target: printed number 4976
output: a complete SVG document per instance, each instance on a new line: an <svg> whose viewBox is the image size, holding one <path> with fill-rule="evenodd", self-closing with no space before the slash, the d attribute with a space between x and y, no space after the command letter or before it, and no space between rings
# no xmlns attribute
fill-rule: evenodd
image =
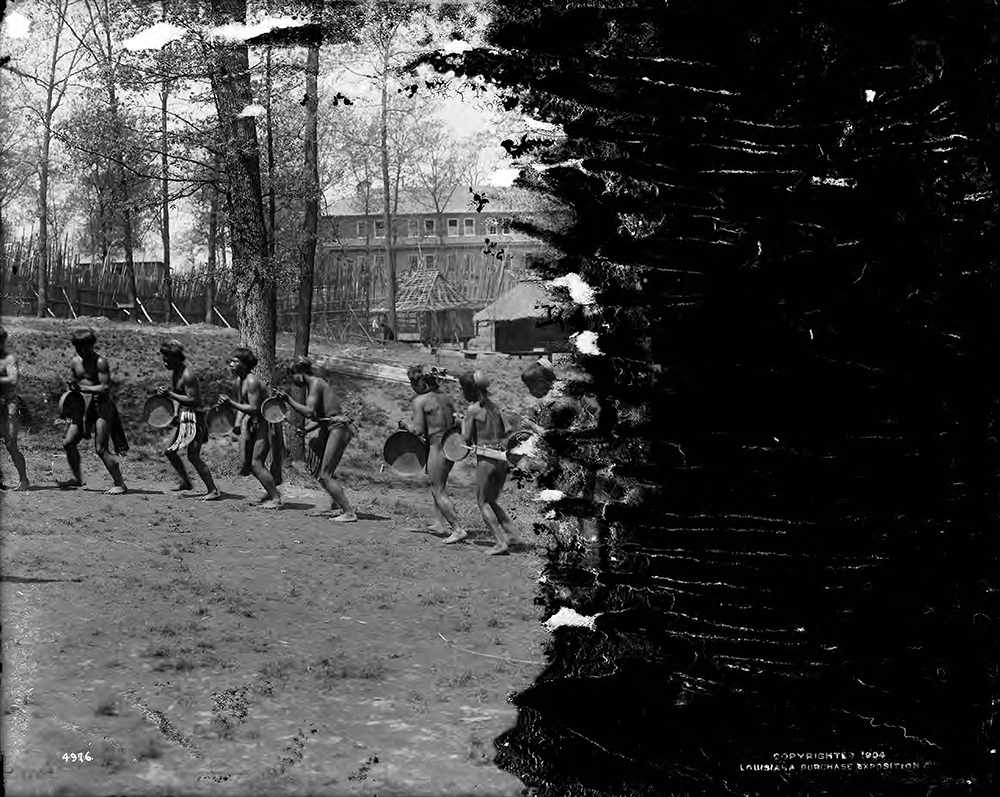
<svg viewBox="0 0 1000 797"><path fill-rule="evenodd" d="M64 753L61 758L66 762L81 762L85 761L89 762L93 760L89 751L85 753Z"/></svg>

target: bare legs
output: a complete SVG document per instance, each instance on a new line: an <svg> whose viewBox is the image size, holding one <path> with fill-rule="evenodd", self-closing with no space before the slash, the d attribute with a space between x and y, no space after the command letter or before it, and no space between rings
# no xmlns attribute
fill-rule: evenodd
<svg viewBox="0 0 1000 797"><path fill-rule="evenodd" d="M27 490L30 485L26 472L26 465L24 457L18 446L18 423L15 417L11 417L4 423L5 428L0 429L4 434L6 448L18 474L19 480L18 485L13 489L18 491Z"/></svg>
<svg viewBox="0 0 1000 797"><path fill-rule="evenodd" d="M205 501L217 500L221 495L215 483L209 468L200 455L202 443L197 440L188 445L187 452L188 460L193 466L206 487L206 493L197 500ZM178 475L180 479L177 491L185 491L192 490L193 486L188 476L180 454L176 451L166 450L165 454L168 460ZM176 440L179 430L177 430L168 447Z"/></svg>
<svg viewBox="0 0 1000 797"><path fill-rule="evenodd" d="M457 542L465 538L467 534L462 528L453 502L446 492L447 482L453 463L445 457L439 442L431 444L428 454L427 471L430 478L435 521L429 530L433 533L440 535L447 534L450 526L451 533L444 542L449 543Z"/></svg>
<svg viewBox="0 0 1000 797"><path fill-rule="evenodd" d="M331 508L336 512L331 519L334 522L355 522L358 518L348 499L342 486L335 476L336 469L341 461L344 452L352 437L350 429L343 427L334 427L330 432L324 451L319 478L320 483L331 498ZM340 512L336 513L338 507Z"/></svg>
<svg viewBox="0 0 1000 797"><path fill-rule="evenodd" d="M117 457L110 451L110 429L106 420L99 418L95 426L95 452L102 461L113 480L113 487L106 491L105 495L119 495L127 492ZM69 466L73 475L72 479L59 482L59 487L72 488L83 486L78 445L83 436L81 424L71 423L63 443Z"/></svg>
<svg viewBox="0 0 1000 797"><path fill-rule="evenodd" d="M59 482L59 486L64 488L79 487L83 485L81 473L80 454L77 446L83 437L82 429L79 424L71 423L64 439L63 446L73 478L69 480Z"/></svg>
<svg viewBox="0 0 1000 797"><path fill-rule="evenodd" d="M476 491L477 501L483 518L495 539L495 545L487 551L487 555L498 555L507 553L509 545L517 536L516 529L506 512L500 507L497 501L506 480L507 464L483 458L477 463L476 474Z"/></svg>
<svg viewBox="0 0 1000 797"><path fill-rule="evenodd" d="M269 443L266 429L258 430L258 435L263 435L254 441L252 455L252 473L262 486L267 494L267 500L260 504L261 509L280 509L282 505L282 500L274 480L269 470L264 463L269 451Z"/></svg>

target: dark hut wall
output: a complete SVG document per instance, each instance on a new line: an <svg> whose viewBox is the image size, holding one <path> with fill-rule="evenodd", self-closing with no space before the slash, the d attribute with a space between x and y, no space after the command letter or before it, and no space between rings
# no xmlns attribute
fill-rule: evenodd
<svg viewBox="0 0 1000 797"><path fill-rule="evenodd" d="M540 325L541 319L530 318L507 321L495 321L495 350L499 352L528 352L536 349L553 352L565 352L570 350L569 334L557 324Z"/></svg>
<svg viewBox="0 0 1000 797"><path fill-rule="evenodd" d="M489 51L467 53L459 67L524 91L525 107L564 127L570 139L549 160L581 159L583 169L551 168L538 183L572 209L577 220L555 240L566 255L550 272L579 271L598 293L593 327L604 355L584 361L602 398L603 449L594 457L582 440L561 442L561 457L615 464L616 483L654 483L640 507L606 499L605 544L593 560L569 543L556 550L545 576L546 615L566 605L596 619L595 630L565 627L553 634L550 667L518 698L518 726L498 741L499 763L545 794L840 795L997 793L994 710L998 657L997 412L998 202L997 8L995 4L710 2L554 4L497 0ZM815 769L817 753L842 755L849 770ZM595 509L577 504L559 507L564 516Z"/></svg>

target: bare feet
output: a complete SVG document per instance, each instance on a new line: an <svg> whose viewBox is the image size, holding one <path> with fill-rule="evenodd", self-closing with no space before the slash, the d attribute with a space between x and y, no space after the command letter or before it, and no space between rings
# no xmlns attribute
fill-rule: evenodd
<svg viewBox="0 0 1000 797"><path fill-rule="evenodd" d="M359 520L355 512L345 513L341 511L341 514L331 517L331 522L340 522L344 523L349 522L355 522Z"/></svg>
<svg viewBox="0 0 1000 797"><path fill-rule="evenodd" d="M189 491L193 490L193 485L189 482L181 482L181 483L172 488L171 487L171 492L180 492Z"/></svg>
<svg viewBox="0 0 1000 797"><path fill-rule="evenodd" d="M272 499L258 504L258 508L266 510L278 510L282 508L282 503L280 499Z"/></svg>
<svg viewBox="0 0 1000 797"><path fill-rule="evenodd" d="M121 495L126 493L127 489L125 485L116 485L104 492L104 495Z"/></svg>
<svg viewBox="0 0 1000 797"><path fill-rule="evenodd" d="M509 553L508 546L505 544L502 545L498 544L484 552L488 556L492 556L508 554Z"/></svg>
<svg viewBox="0 0 1000 797"><path fill-rule="evenodd" d="M79 488L83 486L82 480L72 479L57 482L57 486L61 489L75 489Z"/></svg>
<svg viewBox="0 0 1000 797"><path fill-rule="evenodd" d="M217 489L208 492L204 495L197 498L196 500L201 501L212 501L220 499L221 495L220 491Z"/></svg>
<svg viewBox="0 0 1000 797"><path fill-rule="evenodd" d="M469 535L463 530L456 530L452 534L442 541L442 544L451 544L459 542L465 539Z"/></svg>
<svg viewBox="0 0 1000 797"><path fill-rule="evenodd" d="M335 510L331 508L325 509L317 507L307 511L304 514L309 517L325 517L332 516L333 514L342 512L342 510Z"/></svg>
<svg viewBox="0 0 1000 797"><path fill-rule="evenodd" d="M18 485L12 487L0 481L0 491L26 491L30 485L27 479L26 479L19 482Z"/></svg>

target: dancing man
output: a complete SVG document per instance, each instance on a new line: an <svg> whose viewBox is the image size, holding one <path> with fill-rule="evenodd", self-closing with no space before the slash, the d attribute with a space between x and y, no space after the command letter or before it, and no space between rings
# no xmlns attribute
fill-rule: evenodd
<svg viewBox="0 0 1000 797"><path fill-rule="evenodd" d="M244 437L243 471L249 469L265 490L266 494L259 504L260 508L269 510L282 508L282 500L274 478L265 465L270 446L268 425L261 415L260 408L264 400L264 385L253 371L258 361L256 355L249 349L241 347L235 350L229 364L239 383L238 392L238 401L224 394L219 399L218 404L230 406L245 416L242 422L242 433Z"/></svg>
<svg viewBox="0 0 1000 797"><path fill-rule="evenodd" d="M72 380L69 388L84 395L84 407L82 413L70 418L70 423L63 445L74 478L58 483L64 489L77 488L83 485L80 467L79 441L95 437L95 451L113 479L113 485L105 495L119 495L127 492L117 457L109 450L113 446L117 455L128 451L128 445L118 410L113 399L109 362L95 351L96 336L91 329L80 329L73 333L72 343L77 353L71 362Z"/></svg>
<svg viewBox="0 0 1000 797"><path fill-rule="evenodd" d="M420 365L408 368L407 374L416 395L412 405L413 421L409 427L402 421L399 426L426 439L428 446L426 470L430 480L435 521L426 531L439 536L445 536L444 544L452 544L463 539L468 535L461 526L454 504L446 492L447 483L453 463L445 456L442 445L444 435L455 427L455 413L453 400L442 391L436 374L426 373ZM414 531L424 531L424 529L410 529Z"/></svg>
<svg viewBox="0 0 1000 797"><path fill-rule="evenodd" d="M208 431L201 397L199 377L195 370L187 364L182 344L174 339L161 345L160 350L164 365L171 373L171 387L159 389L158 394L171 399L178 404L178 413L175 419L176 430L164 454L181 479L174 491L191 491L193 487L181 458L181 452L186 449L188 459L206 486L206 494L197 500L209 501L219 499L221 495L209 469L200 454L202 446L208 439Z"/></svg>
<svg viewBox="0 0 1000 797"><path fill-rule="evenodd" d="M503 453L503 445L508 433L500 410L488 395L489 379L483 371L464 372L459 379L463 395L470 403L466 411L462 432L466 445L486 447ZM509 546L517 540L516 529L509 517L497 502L506 480L508 467L505 453L491 456L477 452L476 475L476 497L482 517L495 537L495 545L487 551L488 555L507 554Z"/></svg>
<svg viewBox="0 0 1000 797"><path fill-rule="evenodd" d="M287 402L292 409L312 422L308 431L320 429L312 444L318 459L312 473L332 499L329 512L321 510L312 514L328 514L334 522L356 522L358 518L335 474L344 452L356 433L356 429L352 421L343 415L339 399L329 383L315 374L313 362L305 357L299 357L291 369L293 384L306 388L306 404L298 402L283 390L273 390L274 394Z"/></svg>
<svg viewBox="0 0 1000 797"><path fill-rule="evenodd" d="M18 445L21 409L18 388L19 374L15 355L7 350L7 340L8 334L4 328L0 326L0 435L4 440L6 448L18 474L19 482L13 489L20 491L27 490L30 485L26 472L25 459ZM0 490L8 490L0 477Z"/></svg>

